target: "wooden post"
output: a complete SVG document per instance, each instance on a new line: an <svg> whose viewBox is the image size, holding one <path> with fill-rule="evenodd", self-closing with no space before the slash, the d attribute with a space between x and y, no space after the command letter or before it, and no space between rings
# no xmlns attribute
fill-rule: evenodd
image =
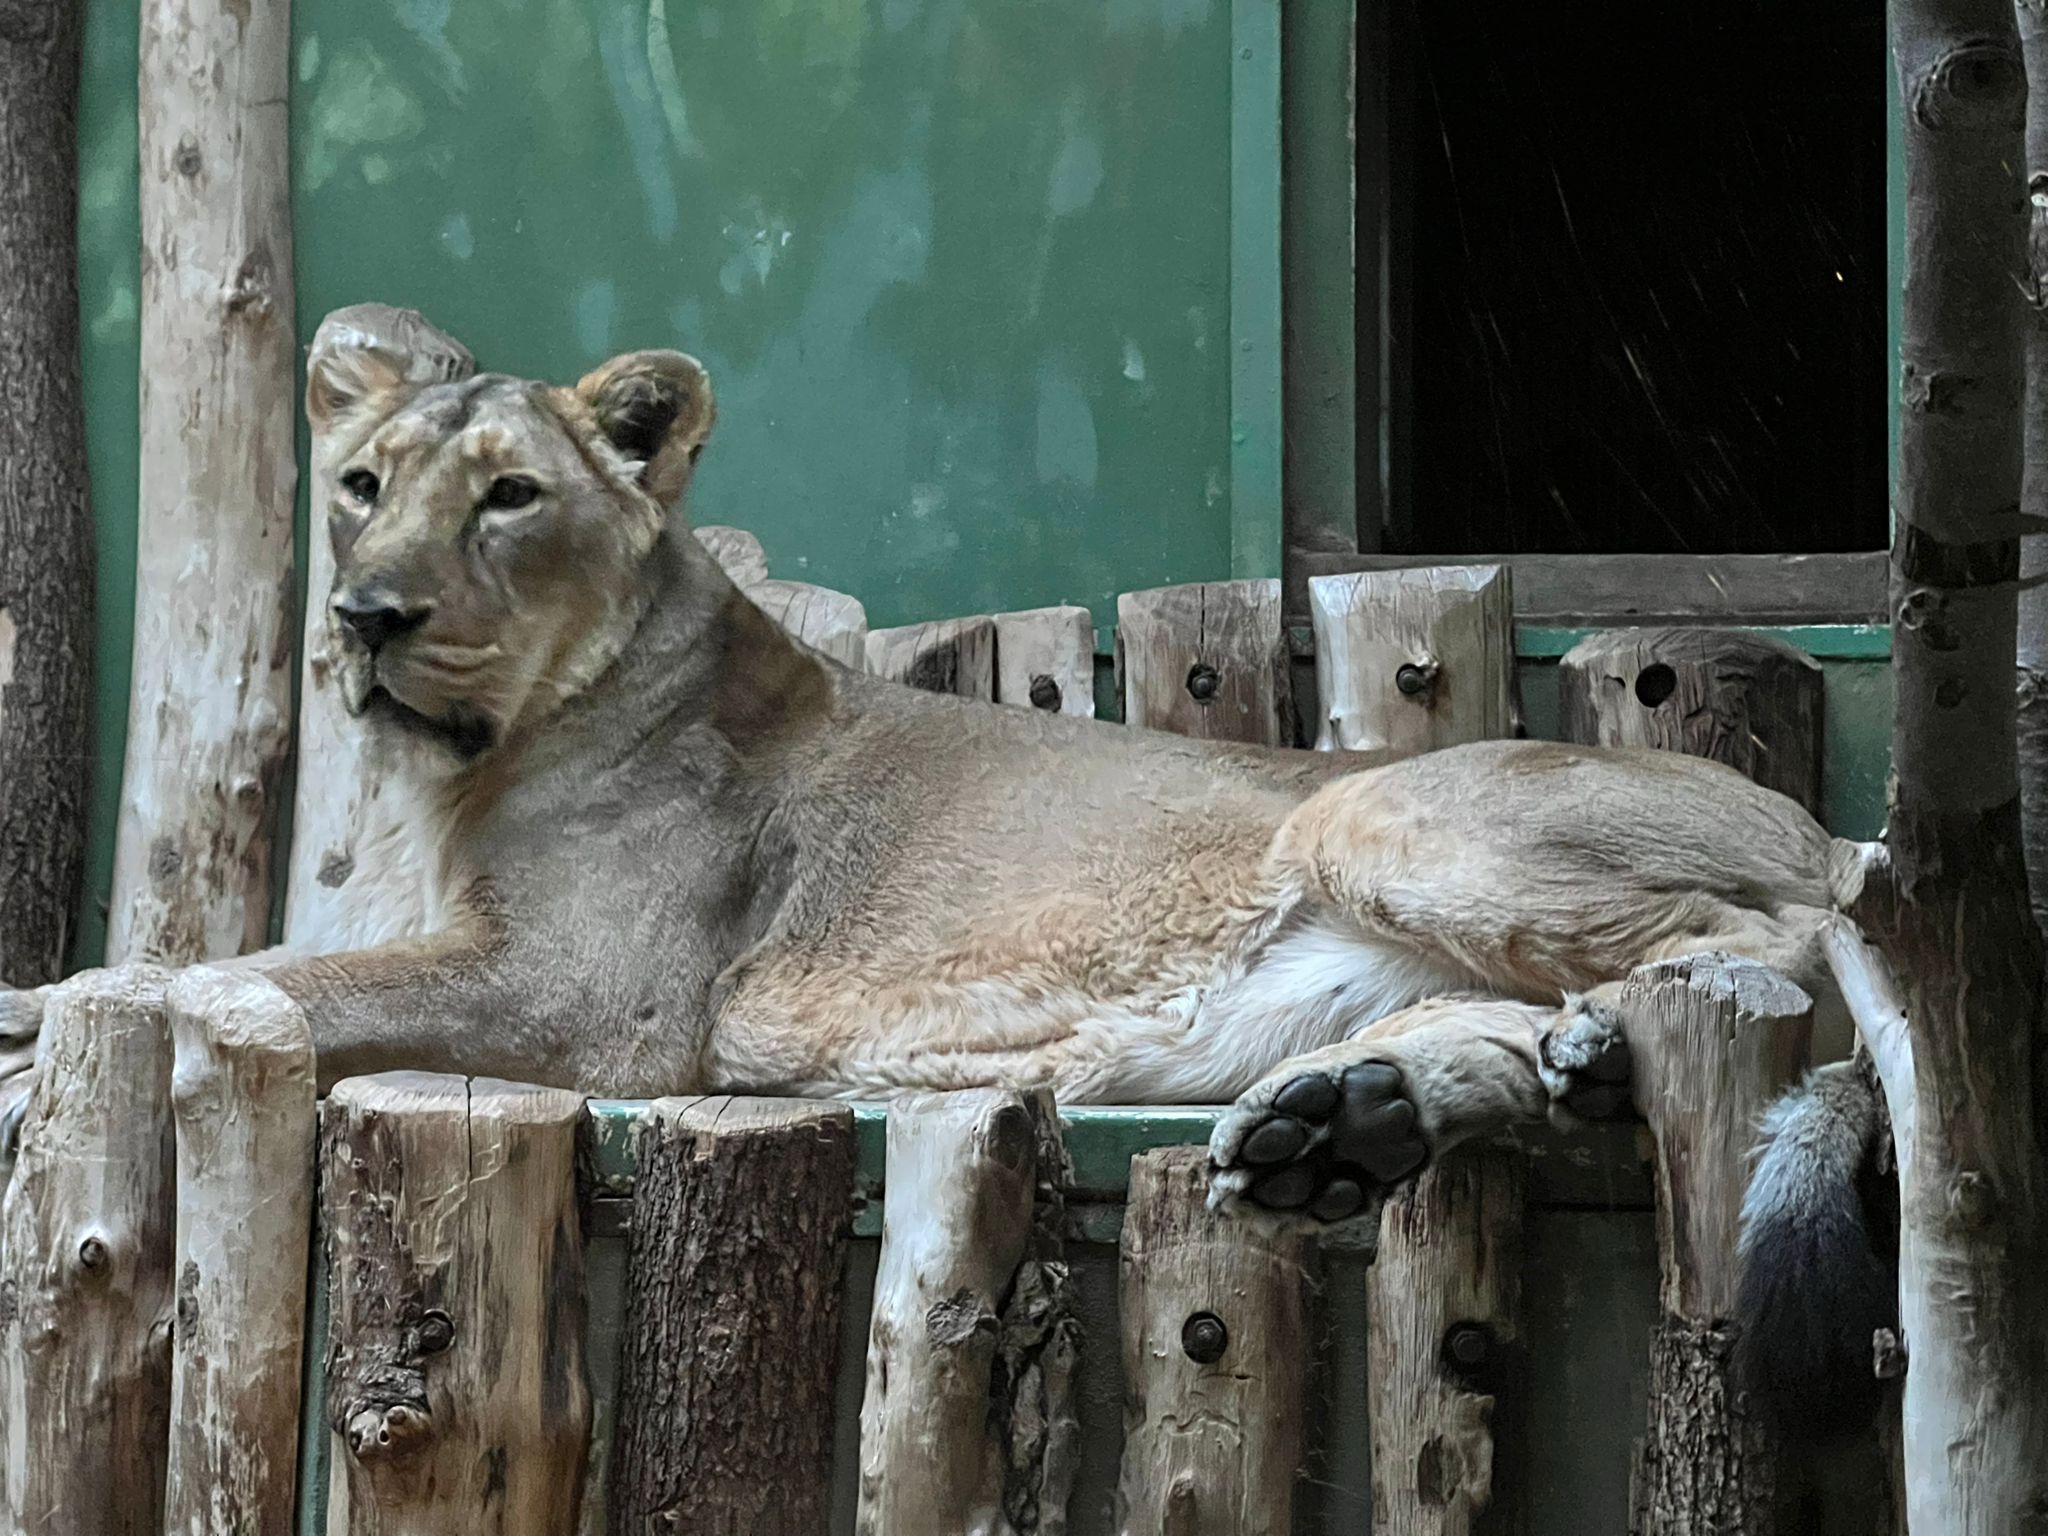
<svg viewBox="0 0 2048 1536"><path fill-rule="evenodd" d="M328 1531L368 1536L431 1532L483 1536L566 1536L575 1529L591 1418L584 1372L582 1251L575 1168L583 1100L571 1092L435 1074L397 1073L342 1081L321 1109L322 1206L327 1237L330 1310L326 1412L336 1443Z"/></svg>
<svg viewBox="0 0 2048 1536"><path fill-rule="evenodd" d="M168 1423L175 1205L170 1046L163 1015L167 973L147 966L81 974L54 988L46 1001L39 1068L21 1132L18 1162L0 1212L0 1467L7 1530L42 1536L160 1536Z"/></svg>
<svg viewBox="0 0 2048 1536"><path fill-rule="evenodd" d="M1315 1249L1309 1239L1286 1228L1214 1215L1207 1209L1207 1154L1196 1147L1145 1152L1134 1159L1120 1247L1120 1306L1125 1384L1125 1440L1117 1500L1117 1529L1125 1536L1291 1536L1295 1486L1302 1455L1307 1362L1312 1348L1306 1320L1306 1287Z"/></svg>
<svg viewBox="0 0 2048 1536"><path fill-rule="evenodd" d="M864 607L849 595L807 583L769 579L745 590L750 598L785 631L808 646L854 670L864 670L868 629Z"/></svg>
<svg viewBox="0 0 2048 1536"><path fill-rule="evenodd" d="M692 530L698 542L711 553L731 580L744 591L750 591L768 579L768 566L764 550L757 537L743 529L719 525L709 525Z"/></svg>
<svg viewBox="0 0 2048 1536"><path fill-rule="evenodd" d="M1722 762L1818 813L1821 805L1823 678L1813 658L1774 637L1734 629L1637 629L1598 633L1580 642L1562 659L1559 678L1561 734L1565 740L1598 746L1663 748Z"/></svg>
<svg viewBox="0 0 2048 1536"><path fill-rule="evenodd" d="M899 1099L890 1104L883 1235L871 1324L866 1391L861 1412L860 1488L855 1527L860 1536L959 1536L963 1532L1061 1534L1077 1453L1070 1380L1076 1344L1056 1242L1057 1187L1066 1177L1051 1097L983 1089Z"/></svg>
<svg viewBox="0 0 2048 1536"><path fill-rule="evenodd" d="M229 1536L291 1530L294 1517L308 1254L313 1210L316 1079L311 1035L303 1013L279 988L254 973L194 968L172 982L167 1008L175 1052L173 1095L177 1127L176 1323L172 1364L172 1406L164 1530L183 1536Z"/></svg>
<svg viewBox="0 0 2048 1536"><path fill-rule="evenodd" d="M142 8L139 79L141 241L139 510L132 690L109 919L108 957L183 963L258 949L268 941L279 778L290 749L296 464L293 391L296 361L288 168L289 4L246 5L242 0L155 0Z"/></svg>
<svg viewBox="0 0 2048 1536"><path fill-rule="evenodd" d="M1773 1536L1776 1471L1769 1435L1737 1386L1733 1356L1739 1217L1757 1125L1766 1107L1798 1076L1808 1056L1813 1001L1790 981L1756 962L1721 954L1700 954L1641 967L1624 984L1615 1003L1631 1050L1634 1099L1656 1142L1661 1319L1652 1338L1648 1432L1639 1449L1633 1492L1632 1536Z"/></svg>
<svg viewBox="0 0 2048 1536"><path fill-rule="evenodd" d="M991 618L979 616L929 622L870 632L866 640L866 662L869 673L925 691L986 700L994 698L995 627Z"/></svg>
<svg viewBox="0 0 2048 1536"><path fill-rule="evenodd" d="M1058 606L995 615L996 671L995 697L998 702L1090 718L1094 715L1094 631L1091 612L1078 606Z"/></svg>
<svg viewBox="0 0 2048 1536"><path fill-rule="evenodd" d="M1293 744L1293 711L1279 581L1247 580L1172 587L1121 595L1118 604L1117 657L1126 723L1207 739L1269 745Z"/></svg>
<svg viewBox="0 0 2048 1536"><path fill-rule="evenodd" d="M1455 744L1514 735L1514 642L1511 576L1504 566L1455 566L1318 577L1309 582L1319 696L1318 749L1383 751L1405 756Z"/></svg>
<svg viewBox="0 0 2048 1536"><path fill-rule="evenodd" d="M425 932L434 848L426 846L422 829L435 823L420 802L426 784L443 771L427 751L391 732L369 732L348 715L341 701L328 615L335 563L325 524L336 476L346 467L330 446L313 454L307 590L298 727L297 780L283 938L299 954L372 947ZM311 345L309 365L331 352L366 348L383 354L401 375L423 385L469 377L475 365L467 349L414 312L381 305L359 305L332 312L321 322ZM406 878L378 879L376 871L406 870Z"/></svg>
<svg viewBox="0 0 2048 1536"><path fill-rule="evenodd" d="M655 1100L638 1137L616 1432L608 1490L610 1530L621 1533L683 1531L712 1536L811 1536L828 1528L840 1290L857 1163L852 1113L845 1105L753 1098Z"/></svg>
<svg viewBox="0 0 2048 1536"><path fill-rule="evenodd" d="M1494 1498L1492 1421L1497 1396L1512 1380L1522 1332L1518 1311L1523 1177L1517 1155L1476 1144L1457 1150L1387 1202L1367 1294L1371 1344L1368 1360L1375 1532L1382 1536L1469 1536ZM1477 565L1315 578L1310 584L1321 708L1317 747L1405 755L1514 733L1512 596L1507 571Z"/></svg>
<svg viewBox="0 0 2048 1536"><path fill-rule="evenodd" d="M64 974L83 874L93 717L94 566L80 374L77 269L77 106L84 0L48 0L0 27L0 324L0 357L5 360L6 403L0 417L0 555L0 812L0 986L38 987Z"/></svg>

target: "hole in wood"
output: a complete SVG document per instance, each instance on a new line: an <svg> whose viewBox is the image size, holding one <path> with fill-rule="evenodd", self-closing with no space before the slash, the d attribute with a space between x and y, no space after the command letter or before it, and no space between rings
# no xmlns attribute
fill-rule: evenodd
<svg viewBox="0 0 2048 1536"><path fill-rule="evenodd" d="M1062 702L1058 682L1048 674L1037 674L1032 677L1029 687L1029 700L1032 706L1043 711L1056 711Z"/></svg>
<svg viewBox="0 0 2048 1536"><path fill-rule="evenodd" d="M1653 663L1638 674L1634 691L1639 702L1646 708L1655 708L1667 700L1676 691L1677 681L1674 669L1666 663Z"/></svg>
<svg viewBox="0 0 2048 1536"><path fill-rule="evenodd" d="M1197 663L1189 671L1186 682L1187 692L1199 703L1208 704L1216 696L1220 682L1220 677L1216 669L1205 663Z"/></svg>

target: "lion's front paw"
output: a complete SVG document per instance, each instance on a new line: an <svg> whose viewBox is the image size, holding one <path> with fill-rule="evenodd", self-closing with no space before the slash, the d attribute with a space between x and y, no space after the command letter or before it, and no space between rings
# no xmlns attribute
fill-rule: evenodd
<svg viewBox="0 0 2048 1536"><path fill-rule="evenodd" d="M1539 1045L1539 1073L1553 1104L1583 1120L1612 1119L1630 1110L1631 1056L1616 1016L1591 999L1571 998Z"/></svg>
<svg viewBox="0 0 2048 1536"><path fill-rule="evenodd" d="M1401 1069L1380 1059L1302 1069L1301 1062L1247 1090L1220 1120L1211 1138L1212 1204L1223 1207L1241 1198L1269 1211L1303 1214L1328 1223L1355 1216L1421 1170L1430 1152Z"/></svg>

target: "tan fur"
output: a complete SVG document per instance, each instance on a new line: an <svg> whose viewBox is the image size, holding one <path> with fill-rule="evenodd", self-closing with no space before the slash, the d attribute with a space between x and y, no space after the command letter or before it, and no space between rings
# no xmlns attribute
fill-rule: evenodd
<svg viewBox="0 0 2048 1536"><path fill-rule="evenodd" d="M1760 955L1819 990L1812 921L1852 881L1859 861L1795 806L1716 766L1672 755L1497 742L1400 762L1211 745L1104 724L917 693L850 672L790 640L739 592L664 506L682 493L714 415L703 369L674 353L628 354L566 391L498 376L422 386L399 359L342 349L314 359L307 391L338 560L335 596L380 591L428 616L378 651L347 645L351 702L372 729L467 746L445 763L446 843L434 864L459 899L443 934L319 960L263 962L311 1015L323 1078L399 1067L485 1073L625 1096L740 1090L856 1095L995 1082L1052 1084L1069 1099L1219 1099L1250 1089L1299 1053L1334 1050L1402 1065L1438 1142L1542 1106L1537 1039L1574 992L1663 954L1714 946ZM541 488L533 508L499 517L483 504L508 474ZM339 487L354 467L378 477L367 503Z"/></svg>

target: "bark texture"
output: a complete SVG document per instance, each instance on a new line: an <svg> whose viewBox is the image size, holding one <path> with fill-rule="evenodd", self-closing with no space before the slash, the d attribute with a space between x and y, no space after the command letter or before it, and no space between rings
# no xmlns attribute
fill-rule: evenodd
<svg viewBox="0 0 2048 1536"><path fill-rule="evenodd" d="M1986 1536L2038 1529L2048 1505L2048 1247L2043 1231L2041 939L2028 902L2017 770L2014 690L2006 683L2016 650L2025 318L2015 286L2026 270L2023 196L2025 78L2010 0L1898 0L1892 12L1898 78L1905 108L1906 236L1901 432L1891 596L1896 704L1889 874L1869 883L1861 915L1900 973L1912 1047L1912 1100L1901 1145L1900 1309L1909 1360L1903 1398L1907 1519L1914 1536ZM1902 1074L1885 1072L1888 1099Z"/></svg>
<svg viewBox="0 0 2048 1536"><path fill-rule="evenodd" d="M1268 745L1293 745L1295 737L1287 642L1283 626L1280 583L1272 580L1246 580L1170 587L1120 595L1118 603L1117 662L1127 724L1206 739Z"/></svg>
<svg viewBox="0 0 2048 1536"><path fill-rule="evenodd" d="M1720 762L1820 813L1824 681L1817 661L1774 637L1732 629L1610 630L1582 641L1564 657L1559 670L1560 727L1564 740L1602 746L1662 748Z"/></svg>
<svg viewBox="0 0 2048 1536"><path fill-rule="evenodd" d="M1120 1307L1125 1385L1125 1440L1117 1500L1117 1529L1125 1536L1290 1536L1302 1450L1309 1341L1305 1300L1315 1248L1305 1234L1216 1214L1207 1207L1207 1153L1201 1148L1170 1148L1134 1157L1120 1250Z"/></svg>
<svg viewBox="0 0 2048 1536"><path fill-rule="evenodd" d="M301 1010L278 987L251 973L194 968L172 982L167 1007L174 1046L173 1095L177 1128L176 1310L165 1529L181 1536L239 1536L292 1530L295 1506L308 1258L313 1209L316 1084L311 1033Z"/></svg>
<svg viewBox="0 0 2048 1536"><path fill-rule="evenodd" d="M0 379L5 379L6 405L0 412L0 984L28 988L63 975L81 888L90 761L94 577L79 356L79 304L76 280L76 115L83 0L0 0Z"/></svg>
<svg viewBox="0 0 2048 1536"><path fill-rule="evenodd" d="M141 229L140 487L133 681L109 920L108 957L182 963L258 950L268 941L278 794L290 743L294 599L293 516L297 474L294 435L295 338L288 164L289 4L227 0L152 0L141 8L139 127Z"/></svg>
<svg viewBox="0 0 2048 1536"><path fill-rule="evenodd" d="M39 1070L23 1124L16 1173L0 1207L0 1480L6 1531L40 1536L160 1536L171 1375L172 1267L175 1201L170 1046L164 1020L165 972L146 967L82 973L54 989L46 1006Z"/></svg>
<svg viewBox="0 0 2048 1536"><path fill-rule="evenodd" d="M2023 474L2019 509L2036 530L2022 538L2022 575L2045 583L2019 596L2017 660L2018 760L2026 863L2037 924L2048 922L2048 0L2017 0L2015 11L2029 91L2025 130L2029 229L2023 286L2028 306L2024 345Z"/></svg>
<svg viewBox="0 0 2048 1536"><path fill-rule="evenodd" d="M320 1110L321 1188L330 1295L326 1417L335 1437L328 1531L354 1536L463 1532L465 1536L566 1536L576 1528L592 1410L584 1372L584 1278L575 1167L583 1100L566 1091L432 1074L396 1073L338 1083Z"/></svg>
<svg viewBox="0 0 2048 1536"><path fill-rule="evenodd" d="M851 1111L847 1107L790 1100L711 1098L654 1101L638 1142L614 1453L608 1488L610 1530L620 1536L662 1536L673 1530L716 1536L806 1536L827 1529L841 1279L851 1218L857 1157Z"/></svg>
<svg viewBox="0 0 2048 1536"><path fill-rule="evenodd" d="M1797 1077L1809 1057L1813 1004L1807 993L1759 963L1724 955L1702 954L1642 967L1628 980L1617 1005L1632 1055L1634 1099L1656 1142L1661 1316L1651 1340L1650 1420L1636 1467L1632 1536L1771 1536L1776 1530L1776 1458L1765 1426L1736 1384L1733 1325L1738 1279L1736 1246L1754 1128L1767 1106Z"/></svg>

